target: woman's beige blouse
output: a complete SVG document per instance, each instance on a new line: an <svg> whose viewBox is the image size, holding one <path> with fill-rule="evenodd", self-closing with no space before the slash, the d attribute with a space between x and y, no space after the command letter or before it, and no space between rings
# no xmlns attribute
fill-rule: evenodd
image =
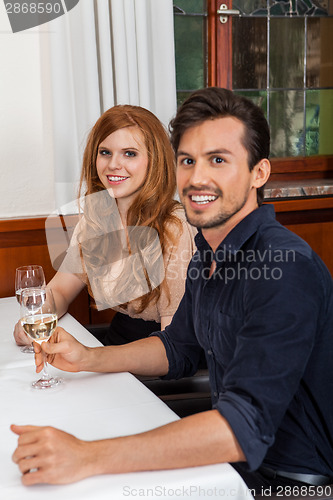
<svg viewBox="0 0 333 500"><path fill-rule="evenodd" d="M187 222L183 209L177 209L175 214L181 222L181 229L174 223L168 228L174 237L175 244L169 245L161 261L161 265L164 265L164 277L167 283L169 294L162 283L160 296L157 302L150 303L140 314L136 312L140 302L138 298L129 301L126 309L119 307L121 303L128 301L128 297L124 300L117 300L117 270L114 269L102 278L96 278L94 273L87 272L79 263L80 259L77 242L80 233L85 222L83 217L75 228L69 249L63 265L61 271L71 272L77 276L85 283L89 281L98 309L111 308L135 318L140 318L149 321L153 320L159 323L162 317L173 316L177 309L185 289L185 283L188 264L196 250L194 240L196 229ZM136 297L141 297L137 292ZM103 296L103 300L98 299ZM147 291L143 291L142 295Z"/></svg>

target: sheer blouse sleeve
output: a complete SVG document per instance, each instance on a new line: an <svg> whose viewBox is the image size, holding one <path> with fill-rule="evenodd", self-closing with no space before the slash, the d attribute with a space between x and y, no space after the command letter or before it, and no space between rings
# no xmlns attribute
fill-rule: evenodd
<svg viewBox="0 0 333 500"><path fill-rule="evenodd" d="M184 293L187 269L190 261L196 249L194 239L197 230L187 222L183 211L178 209L177 215L181 221L181 229L176 226L171 228L175 243L169 247L169 251L164 255L165 275L166 287L163 283L161 290L161 294L157 304L158 313L160 317L173 316L176 311Z"/></svg>

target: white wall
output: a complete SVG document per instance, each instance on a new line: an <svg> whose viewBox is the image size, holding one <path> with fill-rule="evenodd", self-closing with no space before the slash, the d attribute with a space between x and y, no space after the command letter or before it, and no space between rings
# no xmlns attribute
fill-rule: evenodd
<svg viewBox="0 0 333 500"><path fill-rule="evenodd" d="M88 132L104 109L104 104L130 103L147 107L165 123L174 115L176 104L172 0L166 0L157 3L153 0L113 0L111 5L108 0L100 0L98 7L105 6L97 16L94 6L94 0L84 0L68 13L41 26L13 34L6 13L4 3L0 1L0 218L21 217L48 215L77 197L82 155ZM112 98L101 106L100 91L102 86L103 100L107 91ZM104 81L100 80L98 60L101 62ZM110 32L112 34L113 52L110 47ZM105 16L108 21L105 26L102 22ZM124 66L129 70L123 74Z"/></svg>
<svg viewBox="0 0 333 500"><path fill-rule="evenodd" d="M46 33L46 25L18 33L12 33L3 2L0 2L0 218L28 216L47 215L55 208L54 191L53 155L51 137L52 117L46 108L50 107L50 88L48 67L41 68L41 60L45 60L44 52L47 48L48 39Z"/></svg>

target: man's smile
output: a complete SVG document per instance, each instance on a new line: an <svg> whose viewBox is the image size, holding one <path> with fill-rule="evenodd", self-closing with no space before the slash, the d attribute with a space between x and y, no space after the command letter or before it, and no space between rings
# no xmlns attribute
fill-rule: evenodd
<svg viewBox="0 0 333 500"><path fill-rule="evenodd" d="M190 195L189 197L192 202L200 205L207 204L215 201L218 197L217 195Z"/></svg>

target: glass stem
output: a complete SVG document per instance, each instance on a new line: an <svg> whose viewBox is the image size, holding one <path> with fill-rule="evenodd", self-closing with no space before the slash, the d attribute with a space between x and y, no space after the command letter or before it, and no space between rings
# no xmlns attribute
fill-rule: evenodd
<svg viewBox="0 0 333 500"><path fill-rule="evenodd" d="M47 355L44 351L42 351L43 355L43 367L41 375L42 380L46 380L50 379L50 376L48 372Z"/></svg>

